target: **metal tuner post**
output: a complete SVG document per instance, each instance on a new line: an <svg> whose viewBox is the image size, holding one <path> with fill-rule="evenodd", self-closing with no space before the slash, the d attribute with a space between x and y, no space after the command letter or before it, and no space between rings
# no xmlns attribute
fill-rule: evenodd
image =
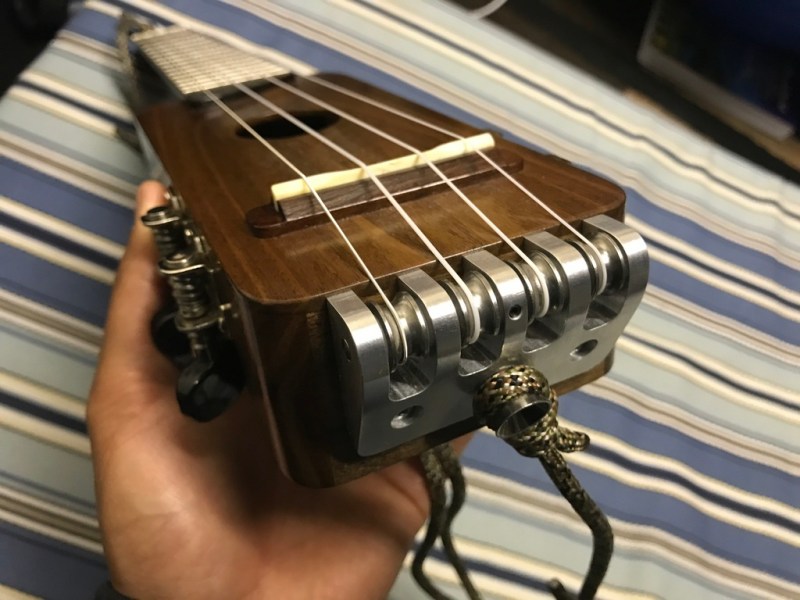
<svg viewBox="0 0 800 600"><path fill-rule="evenodd" d="M202 239L193 229L185 216L180 200L176 195L168 193L169 204L152 208L141 219L153 232L160 259L157 267L171 288L173 302L157 313L151 323L154 342L159 350L173 360L181 369L177 385L176 394L181 411L197 421L205 422L219 416L238 395L243 386L244 378L238 355L233 343L222 333L221 326L230 307L219 302L213 282L214 268Z"/></svg>

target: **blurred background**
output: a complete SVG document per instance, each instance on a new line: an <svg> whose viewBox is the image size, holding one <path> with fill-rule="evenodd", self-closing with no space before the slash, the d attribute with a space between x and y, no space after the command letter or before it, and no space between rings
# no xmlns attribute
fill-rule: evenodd
<svg viewBox="0 0 800 600"><path fill-rule="evenodd" d="M452 2L546 50L625 93L629 98L661 111L726 148L790 180L800 183L800 0L555 0L451 0ZM19 73L43 48L79 2L67 0L3 0L0 18L0 92L5 90Z"/></svg>

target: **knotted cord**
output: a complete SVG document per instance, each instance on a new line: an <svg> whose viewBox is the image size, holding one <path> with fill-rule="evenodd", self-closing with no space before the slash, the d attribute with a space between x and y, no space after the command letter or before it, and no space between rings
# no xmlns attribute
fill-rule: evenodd
<svg viewBox="0 0 800 600"><path fill-rule="evenodd" d="M412 575L423 590L436 600L449 600L448 596L443 593L432 583L423 570L424 561L433 547L437 538L441 539L446 556L456 572L470 600L480 600L481 596L471 581L466 567L457 552L452 537L452 523L466 500L466 483L458 457L450 444L443 444L432 448L421 454L420 458L422 463L430 498L430 516L425 536L416 553L412 565ZM447 490L446 485L449 480L451 488L450 504L447 503Z"/></svg>
<svg viewBox="0 0 800 600"><path fill-rule="evenodd" d="M557 423L558 397L542 373L528 366L512 366L501 369L482 386L474 400L475 414L484 416L487 425L522 455L539 459L544 469L559 491L593 533L593 551L589 568L578 596L568 592L558 580L551 580L548 585L556 600L590 600L594 597L606 573L613 550L613 532L607 518L575 477L561 453L585 450L590 441L588 435L568 429Z"/></svg>
<svg viewBox="0 0 800 600"><path fill-rule="evenodd" d="M556 579L549 581L548 587L556 600L590 600L594 598L607 571L613 551L613 532L607 518L573 474L561 453L585 450L590 441L588 435L568 429L558 424L558 397L542 373L528 366L504 367L484 383L473 400L474 413L502 439L524 456L538 458L544 469L559 491L593 533L593 551L588 571L578 595L572 594ZM457 457L448 444L430 449L421 455L431 500L431 514L426 535L414 558L412 573L421 587L435 600L448 600L447 596L440 592L424 574L422 564L437 538L441 537L447 557L459 575L470 599L479 599L480 595L472 586L463 563L453 547L450 526L465 497L465 485ZM453 498L448 508L446 504L446 480L451 480Z"/></svg>

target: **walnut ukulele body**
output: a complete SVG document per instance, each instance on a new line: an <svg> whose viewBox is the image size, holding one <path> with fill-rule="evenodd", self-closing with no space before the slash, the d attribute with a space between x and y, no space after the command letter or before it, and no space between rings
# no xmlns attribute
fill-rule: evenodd
<svg viewBox="0 0 800 600"><path fill-rule="evenodd" d="M234 340L246 370L246 402L254 398L265 404L269 422L264 435L271 435L283 468L291 478L308 486L329 486L348 481L475 429L480 423L470 417L372 456L359 455L345 416L346 398L335 356L337 340L332 334L327 298L350 289L365 301L379 299L330 222L316 214L285 216L273 207L270 184L295 179L297 175L213 103L193 104L177 100L157 103L139 110L138 121L198 232L202 235L218 268L216 282L219 299L232 305L224 327ZM363 182L324 192L340 225L390 298L397 292L398 276L417 268L440 280L445 274L412 231L370 185ZM587 218L603 213L621 221L625 204L622 189L573 167L556 157L539 154L496 137L496 147L489 153L517 179L579 230ZM447 186L431 181L429 169L385 178L404 208L459 273L464 256L479 249L509 260L514 255ZM562 238L568 233L509 181L474 157L461 157L445 164L462 190L516 243L532 233L548 231ZM307 175L353 167L351 163L249 97L241 95L224 100L246 122ZM257 91L369 164L391 159L405 153L398 146L279 87L265 86ZM301 77L289 77L285 81L378 127L416 147L426 149L451 141L450 137L342 95ZM339 74L322 77L465 136L481 133L475 129ZM602 375L611 364L610 352L593 367L556 385L561 393Z"/></svg>

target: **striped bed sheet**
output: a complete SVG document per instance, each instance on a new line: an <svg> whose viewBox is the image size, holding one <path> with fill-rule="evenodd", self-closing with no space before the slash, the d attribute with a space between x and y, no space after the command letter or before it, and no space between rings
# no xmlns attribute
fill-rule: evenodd
<svg viewBox="0 0 800 600"><path fill-rule="evenodd" d="M630 224L646 238L651 252L651 282L642 305L619 344L612 374L565 397L560 407L564 422L591 434L590 450L569 457L576 473L607 512L616 531L617 548L600 598L797 598L800 589L800 189L703 139L521 40L442 1L294 0L89 0L0 102L0 598L88 598L107 576L98 535L84 409L96 359L110 287L129 229L135 188L148 174L141 158L116 137L116 127L131 128L131 116L114 82L121 74L113 49L114 23L123 8L219 35L305 74L320 70L347 73L476 125L502 131L510 139L556 154L617 182L626 189ZM589 535L534 462L522 458L489 434L480 431L464 455L470 498L455 527L457 543L487 598L548 598L543 582L556 575L572 590L578 586L591 550ZM435 581L458 598L454 574L437 554L428 567ZM404 571L391 594L396 599L422 596Z"/></svg>

